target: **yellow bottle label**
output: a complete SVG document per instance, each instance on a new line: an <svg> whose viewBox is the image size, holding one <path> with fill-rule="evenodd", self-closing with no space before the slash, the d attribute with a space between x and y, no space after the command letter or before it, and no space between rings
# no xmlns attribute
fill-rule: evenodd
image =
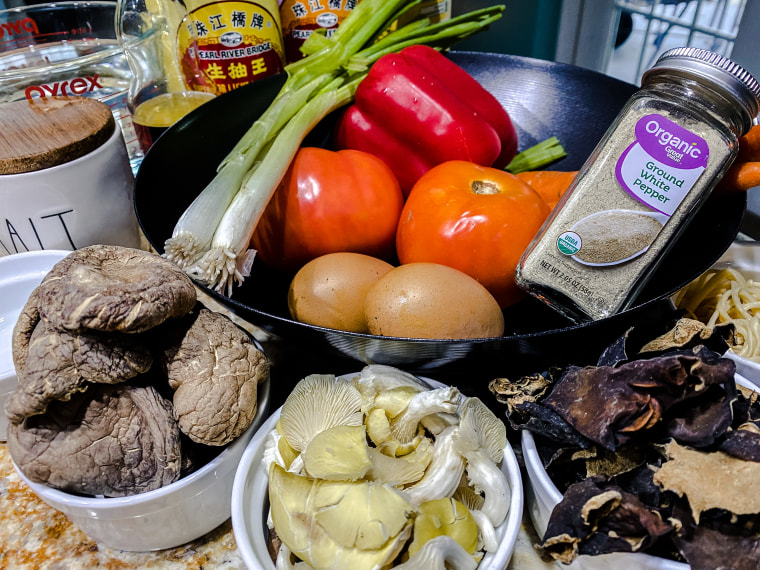
<svg viewBox="0 0 760 570"><path fill-rule="evenodd" d="M203 81L211 82L215 91L220 94L282 71L284 66L284 55L278 7L277 2L249 2L232 0L207 3L190 11L189 23L195 29L185 26L179 28L180 39L179 43L183 59L195 61L205 77L188 78L188 82L195 83L195 88L204 90Z"/></svg>
<svg viewBox="0 0 760 570"><path fill-rule="evenodd" d="M418 7L407 14L394 24L396 28L401 27L420 16L431 18L431 23L443 21L451 17L452 4L452 0L428 0L420 3Z"/></svg>
<svg viewBox="0 0 760 570"><path fill-rule="evenodd" d="M360 0L284 0L280 7L280 15L287 62L293 62L304 57L299 48L314 30L325 30L327 37L331 36L345 18L356 6Z"/></svg>

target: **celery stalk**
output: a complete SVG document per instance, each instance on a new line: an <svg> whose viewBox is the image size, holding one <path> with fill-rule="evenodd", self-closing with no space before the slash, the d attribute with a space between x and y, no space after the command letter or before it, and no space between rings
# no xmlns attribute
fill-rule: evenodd
<svg viewBox="0 0 760 570"><path fill-rule="evenodd" d="M553 136L517 154L509 164L504 169L511 173L514 174L521 172L539 169L567 155L565 150L556 136Z"/></svg>

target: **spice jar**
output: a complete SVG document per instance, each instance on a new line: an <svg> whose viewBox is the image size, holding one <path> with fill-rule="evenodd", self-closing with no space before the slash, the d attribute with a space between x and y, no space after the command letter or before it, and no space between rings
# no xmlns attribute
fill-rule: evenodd
<svg viewBox="0 0 760 570"><path fill-rule="evenodd" d="M669 50L642 77L642 88L626 103L522 257L515 274L516 282L525 290L575 321L599 320L629 307L660 261L735 158L740 137L748 131L760 109L760 85L746 70L724 57L703 49L683 47Z"/></svg>

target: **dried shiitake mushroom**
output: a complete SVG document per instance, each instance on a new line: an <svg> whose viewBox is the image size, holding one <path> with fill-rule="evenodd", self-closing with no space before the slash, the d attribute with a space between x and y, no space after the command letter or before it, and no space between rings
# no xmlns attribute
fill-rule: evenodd
<svg viewBox="0 0 760 570"><path fill-rule="evenodd" d="M56 264L44 279L39 289L39 309L42 317L56 327L71 331L94 330L108 332L138 333L152 328L171 318L181 317L192 309L196 302L196 290L190 278L173 263L151 252L116 246L96 245L83 248L73 252Z"/></svg>
<svg viewBox="0 0 760 570"><path fill-rule="evenodd" d="M8 444L12 458L22 472L33 481L70 492L117 497L150 491L176 481L180 475L181 454L179 429L172 419L171 403L162 397L154 387L127 384L95 385L83 393L77 394L69 401L52 403L46 414L34 416L9 427Z"/></svg>
<svg viewBox="0 0 760 570"><path fill-rule="evenodd" d="M268 376L269 363L250 335L226 317L197 305L195 286L183 271L154 253L115 246L98 245L77 250L58 262L31 294L14 329L12 347L19 384L6 402L5 413L10 421L9 452L21 471L32 480L71 492L114 497L142 493L176 481L194 462L191 458L201 446L223 446L250 428L257 410L258 384Z"/></svg>
<svg viewBox="0 0 760 570"><path fill-rule="evenodd" d="M269 368L267 359L254 343L249 335L224 315L205 309L191 313L177 323L172 323L173 334L169 333L170 343L161 356L170 386L174 391L174 416L182 431L194 441L208 445L225 445L243 433L251 425L257 409L257 385L267 377Z"/></svg>
<svg viewBox="0 0 760 570"><path fill-rule="evenodd" d="M20 423L24 418L45 412L50 402L54 400L67 401L74 393L84 391L90 383L114 384L128 380L149 370L154 359L148 348L126 335L116 335L78 334L53 328L47 321L40 321L30 336L25 358L18 374L19 383L6 402L6 415L11 423Z"/></svg>

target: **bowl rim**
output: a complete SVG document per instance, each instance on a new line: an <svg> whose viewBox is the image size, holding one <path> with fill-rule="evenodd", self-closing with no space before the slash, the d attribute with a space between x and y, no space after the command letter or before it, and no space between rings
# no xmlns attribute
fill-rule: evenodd
<svg viewBox="0 0 760 570"><path fill-rule="evenodd" d="M57 249L42 249L40 250L31 250L13 253L8 254L0 257L0 272L4 271L7 266L14 266L22 263L26 260L31 259L35 261L40 258L44 261L60 260L73 252L73 250ZM42 270L35 267L34 271ZM14 275L13 278L18 278L19 276ZM3 277L0 273L0 280ZM26 274L21 277L27 277Z"/></svg>
<svg viewBox="0 0 760 570"><path fill-rule="evenodd" d="M248 534L246 510L249 505L243 501L247 483L257 472L268 481L268 476L262 473L260 462L264 447L270 432L277 423L282 407L271 413L268 419L262 423L254 437L249 441L239 463L233 483L231 513L232 525L237 547L246 566L251 570L262 570L258 564L260 559L253 545L258 540ZM500 541L498 550L494 553L486 553L478 565L478 570L503 570L509 562L513 554L522 523L524 507L524 488L519 463L511 443L507 440L502 467L509 474L507 478L511 490L510 507L507 517L502 523L504 527L504 534ZM434 388L447 386L442 383L426 377L416 376ZM494 555L501 550L502 546L508 547L504 555L498 558ZM359 372L340 375L336 378L355 377ZM273 563L265 570L275 569Z"/></svg>
<svg viewBox="0 0 760 570"><path fill-rule="evenodd" d="M114 511L124 507L132 507L142 505L180 491L193 485L217 469L231 456L244 450L250 440L255 434L264 415L268 411L271 388L271 382L269 377L258 385L257 410L251 425L246 431L229 444L215 457L199 469L184 477L168 485L149 491L125 497L88 497L76 495L38 483L30 481L12 459L12 464L20 477L40 498L52 501L58 504L77 509L97 509L101 511Z"/></svg>
<svg viewBox="0 0 760 570"><path fill-rule="evenodd" d="M529 430L525 429L521 431L521 447L528 474L528 484L538 500L539 493L545 496L552 504L552 508L561 501L563 495L550 478L539 457L535 439ZM656 564L658 569L665 570L688 570L691 566L686 563L675 561L645 553L612 552L598 556L622 555L635 557L643 563ZM758 391L758 387L737 372L735 378L737 384L745 388ZM540 537L545 530L535 528Z"/></svg>
<svg viewBox="0 0 760 570"><path fill-rule="evenodd" d="M53 266L72 252L68 250L52 249L54 250L32 250L10 254L0 257L0 288L9 287L32 280L40 282ZM4 383L8 383L11 390L15 388L17 379L15 368L12 363L12 350L10 345L0 346L0 384L5 389ZM5 417L3 413L0 422L5 422ZM22 310L23 304L17 308ZM19 274L19 269L24 270Z"/></svg>

